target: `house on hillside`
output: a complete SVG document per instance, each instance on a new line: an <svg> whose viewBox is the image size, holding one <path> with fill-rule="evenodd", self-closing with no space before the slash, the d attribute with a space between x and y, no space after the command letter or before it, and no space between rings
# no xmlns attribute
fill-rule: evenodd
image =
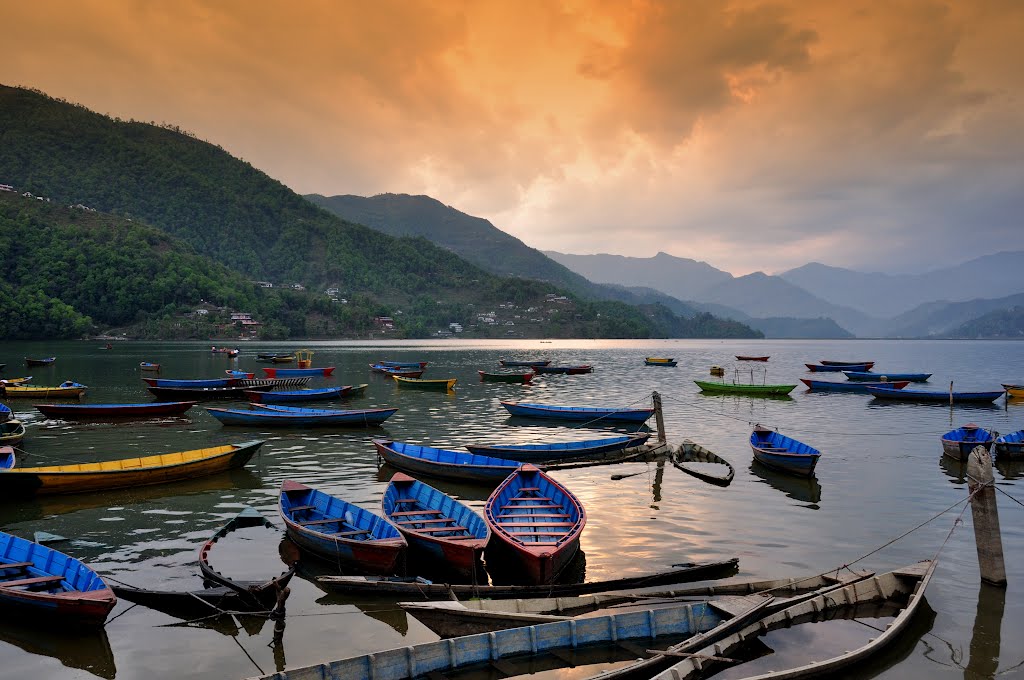
<svg viewBox="0 0 1024 680"><path fill-rule="evenodd" d="M375 325L377 325L380 329L385 331L394 330L394 321L392 317L388 316L376 316L373 320Z"/></svg>

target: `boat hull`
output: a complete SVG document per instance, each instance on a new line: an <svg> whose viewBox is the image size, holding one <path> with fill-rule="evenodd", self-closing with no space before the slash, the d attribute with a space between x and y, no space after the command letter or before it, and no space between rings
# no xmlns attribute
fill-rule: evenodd
<svg viewBox="0 0 1024 680"><path fill-rule="evenodd" d="M735 355L735 359L739 361L754 361L767 362L771 356L757 356L739 355Z"/></svg>
<svg viewBox="0 0 1024 680"><path fill-rule="evenodd" d="M380 458L396 468L407 472L492 486L498 484L518 468L518 462L464 453L457 451L408 444L386 440L374 440L374 445Z"/></svg>
<svg viewBox="0 0 1024 680"><path fill-rule="evenodd" d="M392 375L397 385L404 387L433 390L448 391L453 389L457 381L457 378L443 379L424 379L409 377L398 375Z"/></svg>
<svg viewBox="0 0 1024 680"><path fill-rule="evenodd" d="M903 389L911 383L905 380L889 382L847 382L825 381L806 379L799 379L812 391L848 392L868 394L868 387L896 389Z"/></svg>
<svg viewBox="0 0 1024 680"><path fill-rule="evenodd" d="M479 370L478 371L481 381L486 382L515 383L526 384L530 383L535 375L535 372L521 373L491 373Z"/></svg>
<svg viewBox="0 0 1024 680"><path fill-rule="evenodd" d="M327 377L332 375L336 367L332 366L331 367L313 368L289 368L285 369L279 368L262 368L268 378L277 378L311 376L320 376Z"/></svg>
<svg viewBox="0 0 1024 680"><path fill-rule="evenodd" d="M87 388L84 386L70 387L53 387L10 385L3 386L2 391L7 398L63 398L78 399L85 393Z"/></svg>
<svg viewBox="0 0 1024 680"><path fill-rule="evenodd" d="M246 387L242 386L224 387L147 387L148 391L158 398L172 400L194 400L198 401L224 399L245 400L247 391L269 391L273 389L274 385L263 385Z"/></svg>
<svg viewBox="0 0 1024 680"><path fill-rule="evenodd" d="M197 401L179 401L177 402L165 402L130 404L90 404L86 405L68 404L35 404L34 407L49 418L72 419L145 417L179 415L183 414L195 405Z"/></svg>
<svg viewBox="0 0 1024 680"><path fill-rule="evenodd" d="M225 425L269 427L371 427L379 425L395 413L399 409L370 409L332 412L310 410L310 413L281 412L263 410L253 411L234 409L207 408L207 412Z"/></svg>
<svg viewBox="0 0 1024 680"><path fill-rule="evenodd" d="M882 400L933 403L991 403L1004 394L1002 391L994 392L945 392L903 389L899 390L868 388L868 392L876 399Z"/></svg>
<svg viewBox="0 0 1024 680"><path fill-rule="evenodd" d="M340 399L350 390L352 386L342 386L330 388L289 391L273 391L267 392L255 391L247 392L246 395L251 403L279 403L321 401Z"/></svg>
<svg viewBox="0 0 1024 680"><path fill-rule="evenodd" d="M930 373L885 373L861 371L844 371L844 375L851 381L864 382L879 382L884 380L890 382L904 381L913 382L927 382L932 374Z"/></svg>
<svg viewBox="0 0 1024 680"><path fill-rule="evenodd" d="M509 367L529 367L533 368L547 366L552 362L549 360L522 361L516 360L499 360L499 362L502 366Z"/></svg>
<svg viewBox="0 0 1024 680"><path fill-rule="evenodd" d="M535 372L539 374L554 374L577 375L591 373L593 372L593 367L589 365L567 366L538 365L533 367Z"/></svg>
<svg viewBox="0 0 1024 680"><path fill-rule="evenodd" d="M750 437L750 443L755 460L770 468L792 475L804 477L810 477L813 473L821 453L817 450L803 443L767 429L757 426L753 431Z"/></svg>
<svg viewBox="0 0 1024 680"><path fill-rule="evenodd" d="M617 452L644 444L651 437L647 432L617 437L548 444L483 446L479 445L465 445L466 449L475 454L515 461L526 462L566 460L575 460L602 457L606 454Z"/></svg>
<svg viewBox="0 0 1024 680"><path fill-rule="evenodd" d="M529 404L517 402L501 401L501 405L513 416L578 421L613 421L643 423L654 414L654 409L609 409L589 407L567 407L538 404Z"/></svg>
<svg viewBox="0 0 1024 680"><path fill-rule="evenodd" d="M810 372L843 372L847 371L856 372L864 372L869 370L870 366L866 364L852 364L848 365L840 364L829 365L815 364L804 364Z"/></svg>
<svg viewBox="0 0 1024 680"><path fill-rule="evenodd" d="M702 392L714 394L730 394L752 396L786 396L798 385L794 384L768 384L760 385L752 384L722 383L711 381L698 381L693 382L698 385Z"/></svg>

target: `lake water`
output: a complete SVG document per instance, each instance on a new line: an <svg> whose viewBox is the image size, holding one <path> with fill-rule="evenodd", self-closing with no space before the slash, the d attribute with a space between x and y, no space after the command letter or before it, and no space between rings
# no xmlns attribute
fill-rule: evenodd
<svg viewBox="0 0 1024 680"><path fill-rule="evenodd" d="M581 543L586 580L662 571L675 563L739 558L740 577L809 576L851 562L905 533L968 495L963 470L942 458L939 435L970 420L1005 433L1024 428L1024 403L999 401L985 408L876 403L866 395L793 391L791 399L703 396L694 384L715 363L756 382L793 383L810 376L834 380L837 374L809 374L802 364L823 359L875 360L877 371L933 372L930 389L991 390L1008 381L1024 382L1024 342L841 341L524 341L241 344L241 358L212 355L207 344L116 342L109 352L98 342L0 344L3 378L31 374L38 385L72 379L90 386L84 403L152 401L140 380L139 361L159 362L168 378L219 377L229 366L258 371L256 352L307 346L315 350L314 366L336 365L333 379L314 378L310 386L370 383L365 396L351 401L352 407L399 407L381 429L278 431L223 427L199 406L182 418L127 424L48 422L25 400L5 401L28 426L18 465L47 465L169 452L258 438L267 442L246 469L180 484L19 502L0 499L0 527L23 537L43 530L73 539L53 546L84 560L104 575L135 586L165 589L201 588L196 559L200 544L244 505L254 506L280 527L276 498L281 481L294 478L377 512L384 483L370 439L382 437L454 448L472 441L549 441L600 436L603 430L513 422L498 402L503 399L576 405L640 406L661 392L669 442L690 438L733 462L737 477L727 489L709 485L667 466L641 463L567 471L556 474L585 504L589 518ZM437 638L389 601L330 596L309 580L295 578L292 585L283 650L269 648L273 625L192 627L159 612L120 601L102 632L63 635L0 622L0 678L238 678ZM927 599L930 607L905 643L859 671L862 677L907 678L1022 676L1024 651L1011 641L1024 639L1024 509L1005 494L997 494L1009 585L1005 591L981 586L969 510L943 550ZM768 425L823 451L814 480L793 479L753 465L747 437L754 422ZM856 564L884 571L934 556L952 526L961 506ZM532 386L480 383L476 371L496 369L501 356L594 364L593 375L539 377ZM404 389L367 369L377 359L430 361L426 377L458 377L454 394ZM998 488L1024 502L1024 465L997 464ZM489 490L435 483L481 510ZM643 356L675 356L677 368L644 367ZM58 355L54 366L25 369L23 357ZM768 364L734 362L734 354L772 355ZM612 473L641 473L615 482Z"/></svg>

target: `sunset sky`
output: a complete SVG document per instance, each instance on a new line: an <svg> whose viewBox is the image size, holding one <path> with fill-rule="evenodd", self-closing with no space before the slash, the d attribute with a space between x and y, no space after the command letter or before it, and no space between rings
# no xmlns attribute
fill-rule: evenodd
<svg viewBox="0 0 1024 680"><path fill-rule="evenodd" d="M645 257L661 252L702 260L732 273L777 272L812 261L867 270L920 271L1003 250L1024 250L1024 1L685 2L512 0L506 1L407 0L267 2L263 0L4 2L0 24L0 83L35 88L113 116L178 125L242 158L301 193L373 195L384 192L426 194L466 213L483 217L534 247L582 254L602 252Z"/></svg>

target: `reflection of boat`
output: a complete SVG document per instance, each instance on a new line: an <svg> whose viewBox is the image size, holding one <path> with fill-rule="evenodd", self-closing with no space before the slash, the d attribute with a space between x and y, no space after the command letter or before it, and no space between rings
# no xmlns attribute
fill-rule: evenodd
<svg viewBox="0 0 1024 680"><path fill-rule="evenodd" d="M796 388L796 384L771 384L733 383L693 380L703 392L717 394L735 394L747 396L784 396Z"/></svg>
<svg viewBox="0 0 1024 680"><path fill-rule="evenodd" d="M578 421L621 421L643 423L654 414L654 408L628 408L573 406L567 406L518 402L512 401L501 401L500 404L513 416Z"/></svg>
<svg viewBox="0 0 1024 680"><path fill-rule="evenodd" d="M687 439L683 441L675 452L672 458L673 463L676 468L701 480L720 486L728 486L734 478L735 472L733 467L728 461L702 446ZM715 466L714 472L710 467L703 467L703 463Z"/></svg>
<svg viewBox="0 0 1024 680"><path fill-rule="evenodd" d="M802 442L755 424L750 437L750 443L755 459L765 465L785 473L801 476L811 476L821 454L818 450Z"/></svg>
<svg viewBox="0 0 1024 680"><path fill-rule="evenodd" d="M997 458L995 462L995 466L1005 480L1015 480L1024 478L1024 460L1009 460L1005 458Z"/></svg>
<svg viewBox="0 0 1024 680"><path fill-rule="evenodd" d="M114 680L117 671L115 660L105 629L101 627L79 627L71 628L59 626L29 626L20 620L6 618L0 622L0 642L11 644L32 655L49 657L58 661L66 668L85 671L106 680Z"/></svg>
<svg viewBox="0 0 1024 680"><path fill-rule="evenodd" d="M797 477L779 472L753 459L749 468L750 472L765 483L779 491L783 492L788 498L810 505L820 504L822 488L819 482L814 476L808 477Z"/></svg>
<svg viewBox="0 0 1024 680"><path fill-rule="evenodd" d="M962 427L949 431L941 437L942 446L944 455L963 461L966 461L975 447L982 446L987 452L991 447L998 433L981 427L973 423L968 423Z"/></svg>
<svg viewBox="0 0 1024 680"><path fill-rule="evenodd" d="M942 454L939 458L940 466L944 472L950 479L953 484L962 484L966 482L966 461L961 461Z"/></svg>
<svg viewBox="0 0 1024 680"><path fill-rule="evenodd" d="M473 445L465 445L467 450L475 454L524 462L541 461L574 460L589 459L639 446L649 439L651 433L632 433L632 434L606 438L537 444Z"/></svg>
<svg viewBox="0 0 1024 680"><path fill-rule="evenodd" d="M337 576L331 575L317 577L316 582L324 589L333 592L383 596L388 597L397 596L423 600L483 598L502 599L573 596L670 584L724 578L735 574L738 570L738 557L722 561L682 565L668 571L638 576L599 581L534 585L481 585L434 583L413 577Z"/></svg>

